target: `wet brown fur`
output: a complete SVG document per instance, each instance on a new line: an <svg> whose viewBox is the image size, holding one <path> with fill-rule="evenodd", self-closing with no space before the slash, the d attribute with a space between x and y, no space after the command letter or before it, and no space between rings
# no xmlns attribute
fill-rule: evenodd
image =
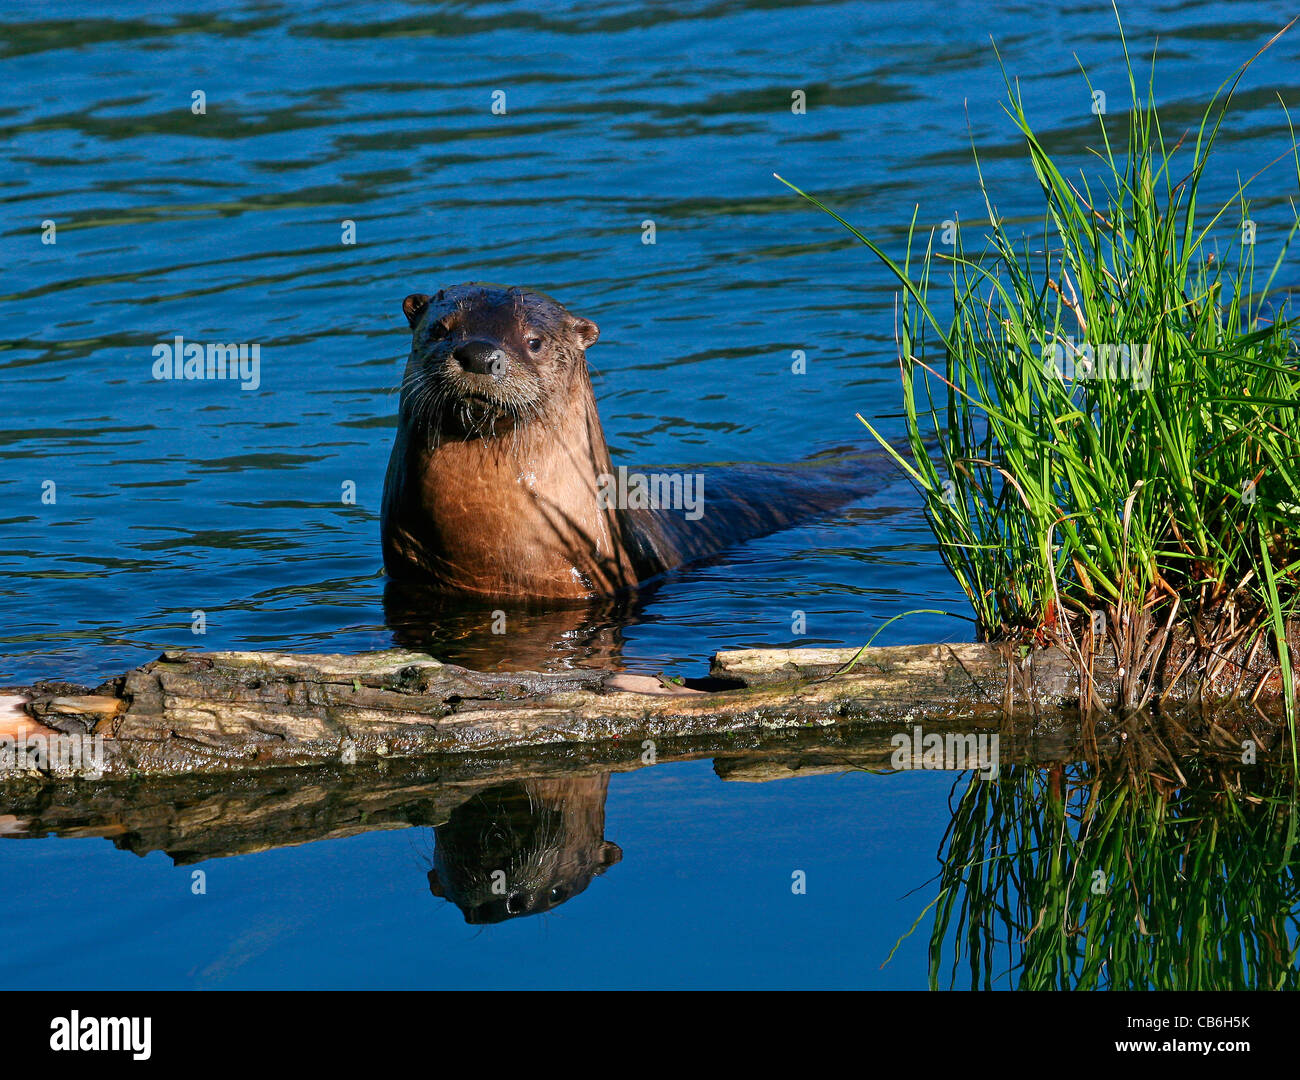
<svg viewBox="0 0 1300 1080"><path fill-rule="evenodd" d="M412 347L404 375L397 433L387 472L382 512L384 564L393 581L447 592L523 600L584 600L621 594L672 567L712 555L726 547L836 509L872 488L891 467L885 454L836 459L821 455L796 465L736 467L709 471L707 507L700 478L701 513L689 520L680 510L601 507L598 478L614 473L586 363L586 349L598 339L598 328L543 294L527 289L468 284L408 297L402 306L412 329ZM480 349L478 364L464 353L470 342Z"/></svg>
<svg viewBox="0 0 1300 1080"><path fill-rule="evenodd" d="M413 343L404 378L398 431L386 478L382 528L385 568L396 579L429 583L455 591L494 596L588 598L634 587L644 573L627 549L624 524L617 510L598 506L597 476L613 471L586 365L585 350L599 336L595 324L572 315L555 301L531 290L462 284L431 297L409 296L404 306L413 331ZM486 341L499 349L499 370L487 375L462 371L451 353L468 340ZM541 348L530 349L529 340L541 340Z"/></svg>

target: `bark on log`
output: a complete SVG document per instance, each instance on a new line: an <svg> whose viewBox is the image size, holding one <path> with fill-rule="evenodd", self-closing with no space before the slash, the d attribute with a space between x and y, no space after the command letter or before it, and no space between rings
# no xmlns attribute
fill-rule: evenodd
<svg viewBox="0 0 1300 1080"><path fill-rule="evenodd" d="M1078 674L1069 658L1055 647L1020 656L1002 645L969 643L852 649L749 650L718 653L702 690L586 669L562 673L483 673L441 663L422 653L394 651L348 656L251 652L171 653L93 691L65 683L20 689L25 715L61 735L102 737L102 773L110 777L239 771L333 761L345 763L558 744L656 740L731 732L820 727L862 720L888 721L894 730L918 720L934 723L993 722L1010 708L1037 714L1067 710L1077 701ZM1102 694L1115 692L1114 660L1098 658L1093 675ZM64 768L48 762L44 772L84 774L88 765L74 762ZM1169 687L1175 699L1188 697L1191 681Z"/></svg>

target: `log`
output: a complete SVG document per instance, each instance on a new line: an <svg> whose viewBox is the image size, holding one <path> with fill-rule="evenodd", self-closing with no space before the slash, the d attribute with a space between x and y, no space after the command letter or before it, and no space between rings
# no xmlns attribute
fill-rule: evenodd
<svg viewBox="0 0 1300 1080"><path fill-rule="evenodd" d="M11 738L0 741L0 773L114 778L245 771L335 762L345 765L442 753L501 751L548 745L654 741L733 732L817 728L857 721L887 722L894 730L920 719L952 726L1017 713L1066 713L1077 704L1079 677L1072 660L1058 648L1020 652L995 643L959 643L849 649L720 651L713 660L709 678L684 683L598 671L487 673L441 663L425 654L397 650L349 656L251 652L171 652L94 689L61 682L6 690L13 704ZM1099 656L1092 675L1102 694L1116 691L1115 662ZM1170 683L1171 700L1189 700L1197 687L1191 677ZM1243 663L1233 684L1229 672L1220 676L1222 699L1249 674ZM60 760L53 747L65 748L68 741L94 754ZM39 737L46 737L50 749L42 759Z"/></svg>

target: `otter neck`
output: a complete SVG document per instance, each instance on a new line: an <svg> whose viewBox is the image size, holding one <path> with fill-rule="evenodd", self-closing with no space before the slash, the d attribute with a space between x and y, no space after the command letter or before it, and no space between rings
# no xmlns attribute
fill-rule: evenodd
<svg viewBox="0 0 1300 1080"><path fill-rule="evenodd" d="M582 371L566 394L550 401L541 415L498 435L466 439L431 439L414 424L404 424L408 439L399 499L409 511L401 516L410 523L390 544L422 574L449 588L488 595L527 595L556 598L589 598L636 586L637 575L627 552L619 512L598 502L599 477L613 470L590 383Z"/></svg>

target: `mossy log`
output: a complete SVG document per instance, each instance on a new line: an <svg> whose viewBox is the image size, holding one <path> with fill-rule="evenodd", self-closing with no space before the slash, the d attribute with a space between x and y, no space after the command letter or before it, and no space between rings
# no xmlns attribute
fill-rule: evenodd
<svg viewBox="0 0 1300 1080"><path fill-rule="evenodd" d="M633 743L731 732L820 727L854 721L954 723L995 719L1009 713L1068 710L1077 703L1079 675L1071 659L1055 647L1022 653L998 644L967 643L852 649L746 650L717 653L708 678L685 684L587 669L555 673L485 673L441 663L422 653L391 651L350 656L247 652L171 652L96 689L53 683L5 690L12 710L40 733L101 737L102 757L90 767L108 777L229 772L334 761L346 764L426 755L625 740ZM1092 675L1102 695L1115 691L1115 663L1099 656ZM41 771L77 775L87 764L45 762ZM1175 699L1186 699L1195 689L1191 681L1169 687ZM1224 675L1222 698L1231 688Z"/></svg>

